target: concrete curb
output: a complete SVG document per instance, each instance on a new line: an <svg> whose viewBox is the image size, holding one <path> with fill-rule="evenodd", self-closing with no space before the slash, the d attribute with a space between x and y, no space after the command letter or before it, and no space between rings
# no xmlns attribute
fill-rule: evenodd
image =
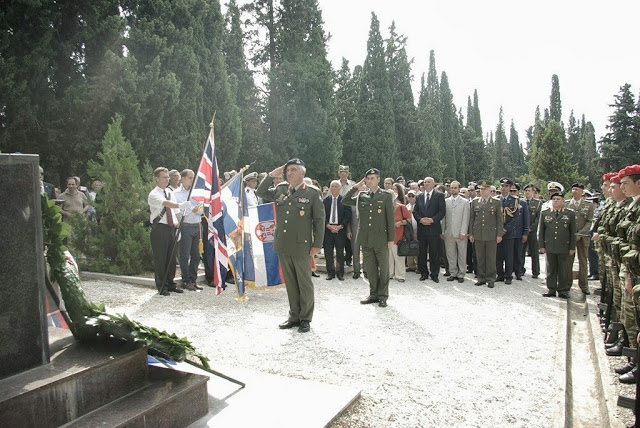
<svg viewBox="0 0 640 428"><path fill-rule="evenodd" d="M96 280L115 281L139 285L145 286L151 288L155 288L155 279L153 278L130 276L123 276L103 273L89 272L79 272L82 279ZM182 280L180 276L173 279L178 285L182 285ZM197 280L204 281L206 275L202 274L198 274Z"/></svg>

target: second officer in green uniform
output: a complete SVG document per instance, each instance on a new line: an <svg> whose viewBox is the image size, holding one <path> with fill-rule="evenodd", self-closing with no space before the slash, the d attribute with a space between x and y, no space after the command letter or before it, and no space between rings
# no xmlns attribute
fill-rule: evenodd
<svg viewBox="0 0 640 428"><path fill-rule="evenodd" d="M358 244L362 247L364 266L370 285L370 295L359 303L365 304L378 303L380 307L386 307L389 293L389 253L388 249L392 247L395 239L394 213L393 202L394 197L392 191L383 190L379 188L380 172L377 168L370 168L362 180L351 188L344 196L342 201L344 205L357 206L359 217ZM365 184L369 190L365 192Z"/></svg>
<svg viewBox="0 0 640 428"><path fill-rule="evenodd" d="M309 331L314 309L314 290L311 275L311 258L322 249L325 226L325 210L320 198L320 190L302 182L307 170L301 160L296 158L273 170L260 184L256 191L257 196L275 201L276 207L276 227L273 247L278 255L285 281L290 308L288 320L278 326L283 329L299 326L300 333ZM273 177L284 175L287 181L271 188Z"/></svg>

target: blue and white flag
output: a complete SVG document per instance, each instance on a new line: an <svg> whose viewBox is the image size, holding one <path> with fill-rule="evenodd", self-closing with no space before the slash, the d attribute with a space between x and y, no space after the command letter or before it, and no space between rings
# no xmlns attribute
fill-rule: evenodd
<svg viewBox="0 0 640 428"><path fill-rule="evenodd" d="M242 178L242 174L237 174L228 182L222 191L222 201L224 206L223 215L224 227L229 260L231 264L236 284L239 299L244 298L245 288L245 259L251 259L250 248L245 244L246 238L244 228L246 220L246 194L244 191L244 182Z"/></svg>
<svg viewBox="0 0 640 428"><path fill-rule="evenodd" d="M245 262L245 284L258 287L266 287L278 286L284 284L284 280L279 260L277 255L273 248L273 241L275 236L276 218L276 211L274 203L269 203L248 208L248 219L245 230L248 236L248 243L250 243L253 256L250 263Z"/></svg>

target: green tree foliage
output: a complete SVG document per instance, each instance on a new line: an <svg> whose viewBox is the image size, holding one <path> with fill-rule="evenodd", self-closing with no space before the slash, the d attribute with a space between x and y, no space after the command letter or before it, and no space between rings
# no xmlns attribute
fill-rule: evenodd
<svg viewBox="0 0 640 428"><path fill-rule="evenodd" d="M511 175L514 179L519 176L520 176L526 172L526 168L524 152L521 145L519 141L519 137L515 127L514 121L512 119L510 128L509 145L509 154L510 160L513 166L512 170Z"/></svg>
<svg viewBox="0 0 640 428"><path fill-rule="evenodd" d="M358 80L361 70L361 66L357 66L352 76L348 61L343 58L341 66L336 79L336 89L335 98L336 110L343 147L342 154L342 164L349 165L355 165L356 158L358 150L355 137L356 133L357 115Z"/></svg>
<svg viewBox="0 0 640 428"><path fill-rule="evenodd" d="M130 143L122 135L122 117L117 117L109 126L103 140L102 150L97 156L97 161L90 161L88 171L91 176L98 177L104 182L104 189L97 199L96 210L99 221L95 223L78 217L73 221L72 246L87 258L79 259L86 269L117 274L136 274L152 268L151 250L148 229L142 225L150 219L146 199L149 189L144 186L138 167L138 159Z"/></svg>
<svg viewBox="0 0 640 428"><path fill-rule="evenodd" d="M396 33L395 23L392 23L386 49L386 59L389 78L389 84L393 105L393 113L395 121L395 141L398 157L398 171L408 177L417 177L422 173L419 169L420 165L415 165L417 147L415 134L416 110L411 83L412 79L411 70L412 60L407 59L406 46L406 37Z"/></svg>
<svg viewBox="0 0 640 428"><path fill-rule="evenodd" d="M562 123L562 108L560 92L559 81L558 77L555 73L552 77L552 85L550 99L550 104L549 115L551 120L554 120L559 123Z"/></svg>
<svg viewBox="0 0 640 428"><path fill-rule="evenodd" d="M591 122L585 122L585 118L583 114L582 118L581 133L581 145L584 158L584 170L579 170L588 177L588 183L593 187L597 187L600 182L601 177L604 172L599 163L599 155L597 151L595 133L595 128Z"/></svg>
<svg viewBox="0 0 640 428"><path fill-rule="evenodd" d="M506 176L513 178L514 166L510 154L509 144L507 140L502 108L501 106L499 116L499 121L496 128L495 139L493 146L492 178L497 179Z"/></svg>
<svg viewBox="0 0 640 428"><path fill-rule="evenodd" d="M489 178L488 158L485 148L485 143L483 138L481 125L479 122L479 111L477 105L477 90L474 95L475 104L472 104L471 97L468 98L466 124L462 131L464 145L466 165L465 163L467 180L479 180Z"/></svg>
<svg viewBox="0 0 640 428"><path fill-rule="evenodd" d="M367 44L367 55L362 70L362 74L359 81L359 93L357 107L358 120L355 140L359 149L354 164L354 176L362 174L371 167L378 167L384 176L391 176L398 172L396 157L395 121L393 109L393 102L389 85L389 77L386 66L384 45L380 30L380 25L376 16L373 12Z"/></svg>
<svg viewBox="0 0 640 428"><path fill-rule="evenodd" d="M564 143L564 129L561 123L551 119L546 125L541 121L537 121L534 128L533 139L533 149L529 159L529 167L530 177L547 181L558 181L566 187L572 183L578 181L584 181L584 177L582 177L578 174L576 164L570 162Z"/></svg>
<svg viewBox="0 0 640 428"><path fill-rule="evenodd" d="M614 108L614 114L609 118L610 122L607 126L608 132L600 141L601 164L606 171L617 171L623 167L631 164L640 163L640 128L638 125L638 108L635 104L630 85L625 83L620 89L619 94L615 95L615 102L610 106Z"/></svg>
<svg viewBox="0 0 640 428"><path fill-rule="evenodd" d="M419 101L417 126L418 130L418 145L420 153L425 153L423 175L430 176L437 180L443 177L444 165L442 158L441 146L442 136L442 121L440 91L440 87L436 70L435 59L435 52L430 50L429 68L425 85L423 77L421 84L421 89Z"/></svg>
<svg viewBox="0 0 640 428"><path fill-rule="evenodd" d="M453 95L450 89L447 74L442 72L440 83L441 119L442 132L440 145L444 163L444 169L443 173L444 177L448 177L456 179L463 183L466 181L465 158L461 129L455 106L453 102Z"/></svg>

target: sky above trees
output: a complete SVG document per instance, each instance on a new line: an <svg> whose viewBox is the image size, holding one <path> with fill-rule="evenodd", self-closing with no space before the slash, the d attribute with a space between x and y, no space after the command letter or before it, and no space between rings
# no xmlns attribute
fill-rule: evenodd
<svg viewBox="0 0 640 428"><path fill-rule="evenodd" d="M397 33L407 36L407 55L415 60L412 66L414 93L418 93L421 74L428 72L429 50L435 50L437 69L447 73L456 106L464 108L474 89L478 90L484 130L496 129L500 107L504 108L504 121L509 124L512 118L520 135L533 123L536 105L544 108L549 105L550 81L553 73L559 76L563 107L563 120L566 124L572 109L578 118L583 114L594 124L598 141L606 132L605 127L612 112L613 97L625 83L630 83L636 99L640 90L640 57L631 49L637 36L635 17L640 16L640 2L626 0L599 2L541 0L533 3L506 1L453 0L449 1L371 0L319 0L327 33L331 35L328 47L329 58L335 69L339 69L342 57L349 60L351 68L364 62L371 12L375 12L379 20L383 39L388 37L390 24L395 21Z"/></svg>

